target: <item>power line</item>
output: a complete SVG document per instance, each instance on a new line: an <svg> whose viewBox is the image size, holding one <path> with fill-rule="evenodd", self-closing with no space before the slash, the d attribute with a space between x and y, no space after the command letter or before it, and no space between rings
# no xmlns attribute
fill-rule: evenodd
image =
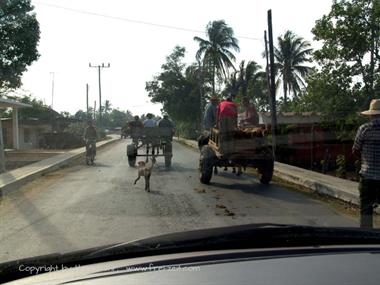
<svg viewBox="0 0 380 285"><path fill-rule="evenodd" d="M47 3L39 1L35 1L36 4L39 4L45 6L54 8L88 15L101 17L116 20L127 22L131 23L157 27L162 28L182 31L194 33L200 33L205 34L205 32L203 31L192 29L169 25L160 24L144 21L132 19L116 16L93 12L81 9L77 9L58 5L52 4ZM262 42L262 38L258 38L243 36L236 36L237 38L242 39L258 41Z"/></svg>

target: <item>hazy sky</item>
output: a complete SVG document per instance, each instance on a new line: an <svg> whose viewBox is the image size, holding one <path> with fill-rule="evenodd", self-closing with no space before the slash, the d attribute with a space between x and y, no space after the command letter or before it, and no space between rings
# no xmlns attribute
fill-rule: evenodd
<svg viewBox="0 0 380 285"><path fill-rule="evenodd" d="M194 61L197 44L193 41L194 36L205 37L204 31L208 21L224 19L234 30L239 40L241 51L237 56L236 67L242 59L255 61L264 64L261 54L264 50L263 37L264 31L267 27L267 10L272 8L274 38L282 34L288 29L312 42L311 30L316 20L329 11L332 0L268 0L264 1L224 0L194 0L190 1L168 0L141 0L137 1L117 0L32 0L40 24L41 36L39 47L40 57L23 76L23 88L50 105L52 90L52 71L55 75L54 109L73 113L79 109L85 109L85 87L87 82L90 87L90 102L98 101L97 69L88 67L89 64L110 63L111 67L102 70L102 100L110 100L113 107L124 110L129 109L135 114L153 112L159 115L160 105L150 103L144 84L160 71L160 67L176 45L184 46L187 52L185 62L190 63Z"/></svg>

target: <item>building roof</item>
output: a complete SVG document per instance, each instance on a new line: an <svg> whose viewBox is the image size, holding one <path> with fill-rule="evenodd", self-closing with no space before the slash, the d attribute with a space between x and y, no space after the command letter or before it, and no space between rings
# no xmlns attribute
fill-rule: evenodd
<svg viewBox="0 0 380 285"><path fill-rule="evenodd" d="M312 124L321 122L321 115L320 113L312 112L294 113L296 112L279 112L277 115L277 123L280 124ZM271 124L271 113L269 112L259 112L260 122L260 123L267 124Z"/></svg>
<svg viewBox="0 0 380 285"><path fill-rule="evenodd" d="M19 102L14 100L2 98L0 98L0 108L7 108L11 107L12 108L19 108L32 107L32 105Z"/></svg>

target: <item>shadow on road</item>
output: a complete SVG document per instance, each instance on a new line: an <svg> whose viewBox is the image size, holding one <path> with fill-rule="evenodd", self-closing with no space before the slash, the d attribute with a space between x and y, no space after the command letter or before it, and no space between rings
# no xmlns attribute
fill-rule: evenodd
<svg viewBox="0 0 380 285"><path fill-rule="evenodd" d="M102 164L104 163L100 163L94 162L96 163L92 166L97 167L103 167L107 168L112 167L112 165Z"/></svg>
<svg viewBox="0 0 380 285"><path fill-rule="evenodd" d="M303 204L315 204L315 201L309 199L305 199L305 195L301 193L296 193L292 191L282 188L274 184L264 185L250 177L245 177L241 178L244 183L237 183L235 182L230 184L226 183L216 182L211 181L210 186L225 189L244 192L244 193L256 195L268 198L286 202L290 203Z"/></svg>

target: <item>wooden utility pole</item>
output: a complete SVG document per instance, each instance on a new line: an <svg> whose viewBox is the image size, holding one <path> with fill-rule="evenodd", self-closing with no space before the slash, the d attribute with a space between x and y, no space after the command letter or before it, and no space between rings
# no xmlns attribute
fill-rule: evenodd
<svg viewBox="0 0 380 285"><path fill-rule="evenodd" d="M4 146L3 135L2 128L1 119L0 122L0 173L6 172L5 171L5 163Z"/></svg>
<svg viewBox="0 0 380 285"><path fill-rule="evenodd" d="M101 69L104 68L108 68L110 67L110 63L109 62L106 66L103 62L101 65L93 65L90 63L89 62L89 67L93 67L98 69L98 75L99 93L99 126L101 126L102 114L102 110L101 87Z"/></svg>
<svg viewBox="0 0 380 285"><path fill-rule="evenodd" d="M96 120L96 99L94 102L94 111L93 112L94 120Z"/></svg>
<svg viewBox="0 0 380 285"><path fill-rule="evenodd" d="M271 119L272 138L273 150L275 153L276 145L277 123L276 97L275 76L274 50L273 45L273 41L272 20L272 15L271 10L268 10L268 23L269 45L269 49L270 71L270 83L271 105Z"/></svg>
<svg viewBox="0 0 380 285"><path fill-rule="evenodd" d="M89 86L90 85L86 84L86 116L88 120L89 118Z"/></svg>
<svg viewBox="0 0 380 285"><path fill-rule="evenodd" d="M51 109L53 109L54 97L54 88L55 74L54 72L50 72L52 75L52 79L51 94L51 99L52 97L51 102Z"/></svg>

